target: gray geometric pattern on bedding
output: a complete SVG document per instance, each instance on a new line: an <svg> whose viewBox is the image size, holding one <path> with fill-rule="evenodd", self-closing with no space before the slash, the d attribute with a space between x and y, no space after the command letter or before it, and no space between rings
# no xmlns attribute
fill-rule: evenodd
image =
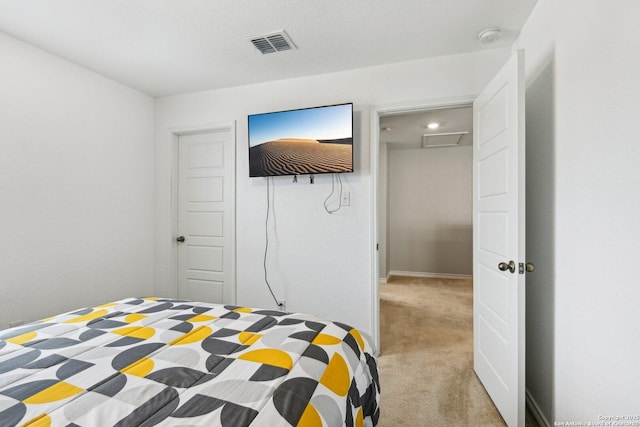
<svg viewBox="0 0 640 427"><path fill-rule="evenodd" d="M370 339L349 326L308 315L160 298L130 298L64 314L0 332L0 425L5 426L156 426L374 426L378 423L380 387L376 362Z"/></svg>

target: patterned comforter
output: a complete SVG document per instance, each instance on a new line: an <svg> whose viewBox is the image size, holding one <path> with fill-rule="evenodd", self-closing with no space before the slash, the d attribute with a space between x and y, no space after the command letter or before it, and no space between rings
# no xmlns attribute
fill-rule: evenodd
<svg viewBox="0 0 640 427"><path fill-rule="evenodd" d="M369 339L358 331L341 323L325 321L312 316L180 300L131 298L54 317L0 332L0 425L59 426L269 426L374 426L378 420L379 385L376 362Z"/></svg>

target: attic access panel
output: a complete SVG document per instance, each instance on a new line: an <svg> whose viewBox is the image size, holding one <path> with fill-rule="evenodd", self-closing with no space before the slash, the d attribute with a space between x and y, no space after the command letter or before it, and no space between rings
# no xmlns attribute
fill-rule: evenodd
<svg viewBox="0 0 640 427"><path fill-rule="evenodd" d="M455 132L432 134L424 134L422 140L422 147L425 148L448 147L454 146L458 146L463 136L470 132Z"/></svg>

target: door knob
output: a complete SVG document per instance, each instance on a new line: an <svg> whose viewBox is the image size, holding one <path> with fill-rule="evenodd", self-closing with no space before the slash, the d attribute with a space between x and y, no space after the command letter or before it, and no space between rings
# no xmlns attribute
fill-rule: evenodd
<svg viewBox="0 0 640 427"><path fill-rule="evenodd" d="M535 265L532 263L526 263L525 268L526 268L526 272L533 272L535 269Z"/></svg>
<svg viewBox="0 0 640 427"><path fill-rule="evenodd" d="M501 271L509 271L514 274L516 267L515 263L512 259L508 264L504 262L499 263L498 265L498 269Z"/></svg>
<svg viewBox="0 0 640 427"><path fill-rule="evenodd" d="M176 238L176 241L181 243L185 241L185 237L184 236L180 236Z"/></svg>

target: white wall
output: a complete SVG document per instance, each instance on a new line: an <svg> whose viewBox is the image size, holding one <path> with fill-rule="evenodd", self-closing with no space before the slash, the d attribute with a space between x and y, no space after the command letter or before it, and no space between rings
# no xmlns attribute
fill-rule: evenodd
<svg viewBox="0 0 640 427"><path fill-rule="evenodd" d="M331 176L318 176L313 186L304 179L293 185L290 178L275 178L276 218L277 236L273 247L270 280L277 295L286 298L289 310L315 313L328 318L338 319L372 333L372 276L370 232L372 228L371 191L371 174L369 164L369 114L371 106L476 94L504 62L510 53L503 50L493 50L480 53L445 57L241 87L161 98L157 101L156 154L157 190L156 197L157 219L156 272L157 294L175 295L173 272L166 266L173 262L171 230L173 226L170 170L173 152L170 128L207 123L237 121L237 304L276 308L263 282L262 260L264 245L264 215L266 208L265 179L248 179L247 114L344 102L355 102L357 140L354 153L356 173L345 176L345 190L351 191L351 206L331 216L324 211L323 201L331 189Z"/></svg>
<svg viewBox="0 0 640 427"><path fill-rule="evenodd" d="M420 149L389 149L388 190L388 221L389 271L470 275L472 271L472 145L463 147Z"/></svg>
<svg viewBox="0 0 640 427"><path fill-rule="evenodd" d="M526 233L527 237L526 246L527 260L534 262L536 269L534 273L527 275L526 304L526 386L530 396L535 396L534 400L549 421L552 412L554 351L554 305L555 247L552 243L555 239L555 155L553 85L553 63L549 63L547 67L529 86L526 93L526 149L527 165L526 188Z"/></svg>
<svg viewBox="0 0 640 427"><path fill-rule="evenodd" d="M388 192L388 151L387 143L383 142L379 142L378 159L378 184L377 199L376 203L378 228L377 227L378 251L378 274L381 281L385 282L388 275L389 266L387 253L388 251L387 243L388 239L388 231L387 227L388 217L388 202L387 198Z"/></svg>
<svg viewBox="0 0 640 427"><path fill-rule="evenodd" d="M17 320L31 321L64 311L128 296L152 294L153 265L153 100L149 97L10 37L0 33L0 264L0 329Z"/></svg>
<svg viewBox="0 0 640 427"><path fill-rule="evenodd" d="M640 129L637 125L640 93L637 77L640 73L640 32L636 22L640 12L640 3L633 0L614 2L596 2L540 0L531 18L523 30L518 46L526 49L530 92L541 79L550 80L554 93L550 95L538 94L541 106L546 103L545 95L554 99L552 116L537 124L528 119L527 126L540 127L535 131L544 138L552 138L554 164L555 188L545 190L554 194L554 218L538 221L554 229L555 241L553 252L551 284L545 284L545 289L552 289L554 331L546 331L546 335L553 338L554 371L551 379L548 372L542 372L544 390L552 389L553 408L548 421L596 422L602 416L638 415L640 390L640 346L637 302L640 298L640 273L637 266L640 259L640 196ZM543 130L543 126L551 126L553 131ZM551 328L546 322L540 327Z"/></svg>
<svg viewBox="0 0 640 427"><path fill-rule="evenodd" d="M526 98L526 260L535 264L536 271L526 275L526 387L528 396L541 414L545 423L553 425L554 401L554 348L555 308L554 303L555 281L555 220L556 216L555 161L556 141L555 137L554 88L555 73L553 60L554 48L555 12L543 1L534 10L519 38L519 47L524 47L527 83Z"/></svg>

